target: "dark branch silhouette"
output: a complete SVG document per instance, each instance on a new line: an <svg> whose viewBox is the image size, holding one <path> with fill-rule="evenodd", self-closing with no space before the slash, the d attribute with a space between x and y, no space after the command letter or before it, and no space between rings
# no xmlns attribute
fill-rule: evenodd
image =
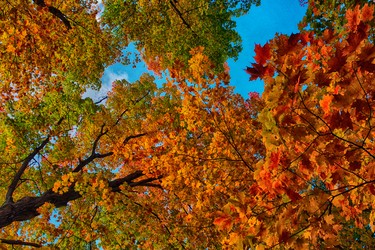
<svg viewBox="0 0 375 250"><path fill-rule="evenodd" d="M8 188L5 200L5 203L12 203L13 201L13 194L22 175L29 165L30 161L44 148L49 141L50 139L49 135L41 144L40 146L35 149L34 150L31 154L29 154L27 158L24 160L22 165L16 174Z"/></svg>
<svg viewBox="0 0 375 250"><path fill-rule="evenodd" d="M39 215L37 209L47 202L52 204L56 207L62 207L67 205L71 201L81 198L83 196L74 189L74 182L69 188L67 192L61 194L53 192L51 188L40 196L32 197L25 197L13 203L7 204L0 207L0 228L5 227L16 221L24 221L29 220ZM132 182L140 177L144 176L143 171L136 171L122 178L115 179L108 182L109 186L113 192L120 192L120 186L126 183L130 186L145 186L160 187L160 185L151 182L160 178L150 178L136 182Z"/></svg>
<svg viewBox="0 0 375 250"><path fill-rule="evenodd" d="M37 248L41 248L42 246L42 245L35 243L22 241L20 240L1 239L0 238L0 243L7 244L9 244L13 246L14 245L29 246Z"/></svg>
<svg viewBox="0 0 375 250"><path fill-rule="evenodd" d="M67 28L68 30L72 28L72 27L69 20L67 18L60 10L52 6L47 6L47 4L43 1L45 0L34 0L34 3L39 6L42 7L47 7L49 12L61 20Z"/></svg>

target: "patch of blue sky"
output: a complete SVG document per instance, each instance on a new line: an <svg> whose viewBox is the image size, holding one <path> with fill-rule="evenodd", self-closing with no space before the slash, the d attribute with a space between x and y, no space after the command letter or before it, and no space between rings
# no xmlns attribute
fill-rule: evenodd
<svg viewBox="0 0 375 250"><path fill-rule="evenodd" d="M243 49L237 61L229 60L228 63L230 68L231 80L230 84L235 87L235 92L240 94L244 97L247 98L249 92L255 92L262 93L263 91L264 83L260 80L253 81L249 82L249 76L244 70L247 66L251 66L254 61L253 57L255 56L254 50L255 44L259 44L263 45L274 37L276 33L289 35L293 33L298 33L298 24L302 19L306 11L306 6L301 6L298 0L262 0L260 7L252 6L248 14L239 18L235 19L237 23L237 31L241 36Z"/></svg>

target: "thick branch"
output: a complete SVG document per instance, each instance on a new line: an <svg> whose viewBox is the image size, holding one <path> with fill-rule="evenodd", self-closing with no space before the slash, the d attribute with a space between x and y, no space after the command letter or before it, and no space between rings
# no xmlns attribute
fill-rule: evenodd
<svg viewBox="0 0 375 250"><path fill-rule="evenodd" d="M51 188L39 197L25 197L18 201L13 203L3 205L0 209L0 228L6 227L15 221L24 221L29 220L39 215L37 209L46 203L51 203L56 207L60 207L65 206L71 201L78 199L82 197L82 195L74 189L74 185L72 185L66 193L60 194L53 192ZM120 186L126 183L130 186L134 186L132 183L136 183L135 187L136 186L150 186L150 182L156 179L152 178L146 180L142 180L138 182L133 182L134 180L144 175L141 171L137 171L131 174L130 174L125 177L109 181L109 187L111 188L112 192L116 192L120 191Z"/></svg>
<svg viewBox="0 0 375 250"><path fill-rule="evenodd" d="M105 158L105 157L113 155L113 152L107 152L109 153L102 154L96 153L92 154L87 158L85 160L81 161L80 162L72 172L79 172L84 167L88 164L94 160L98 158Z"/></svg>
<svg viewBox="0 0 375 250"><path fill-rule="evenodd" d="M42 246L42 245L35 243L22 241L20 240L1 239L0 238L0 243L14 245L31 246L37 248L43 247Z"/></svg>
<svg viewBox="0 0 375 250"><path fill-rule="evenodd" d="M58 9L52 6L47 6L44 0L34 0L34 3L39 6L42 7L47 7L49 12L61 20L67 28L68 30L72 28L70 23L66 16Z"/></svg>
<svg viewBox="0 0 375 250"><path fill-rule="evenodd" d="M31 154L29 154L25 160L24 160L22 165L14 177L9 187L6 195L5 200L6 203L10 203L13 202L13 197L12 199L13 194L22 175L28 166L30 162L46 145L49 141L50 139L49 135L41 144L40 146L35 149L34 150Z"/></svg>

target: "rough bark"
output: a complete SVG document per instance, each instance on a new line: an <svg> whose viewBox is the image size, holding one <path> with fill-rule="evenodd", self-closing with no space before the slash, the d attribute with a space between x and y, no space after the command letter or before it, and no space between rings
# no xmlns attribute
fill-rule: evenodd
<svg viewBox="0 0 375 250"><path fill-rule="evenodd" d="M37 209L47 202L52 204L58 207L66 206L69 202L78 199L82 197L82 195L74 189L74 185L72 185L66 193L60 194L53 192L51 188L40 196L32 197L25 197L13 203L7 203L0 207L0 228L5 227L16 221L24 221L29 220L39 215ZM160 187L160 185L151 182L159 178L150 178L136 182L134 180L144 175L141 171L137 171L122 178L109 181L109 186L114 193L120 191L120 186L125 183L133 187L136 186L147 186Z"/></svg>

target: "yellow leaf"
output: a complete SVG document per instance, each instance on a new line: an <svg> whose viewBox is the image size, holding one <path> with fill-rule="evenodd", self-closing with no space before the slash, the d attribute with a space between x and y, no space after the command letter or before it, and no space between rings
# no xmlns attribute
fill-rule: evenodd
<svg viewBox="0 0 375 250"><path fill-rule="evenodd" d="M63 182L68 182L69 178L69 176L67 175L63 175L61 178Z"/></svg>
<svg viewBox="0 0 375 250"><path fill-rule="evenodd" d="M257 245L255 249L258 250L265 250L265 246L263 245Z"/></svg>
<svg viewBox="0 0 375 250"><path fill-rule="evenodd" d="M17 50L16 49L12 44L8 44L6 51L10 53L13 53Z"/></svg>
<svg viewBox="0 0 375 250"><path fill-rule="evenodd" d="M332 225L334 224L334 216L335 215L331 214L324 217L324 218L327 224Z"/></svg>
<svg viewBox="0 0 375 250"><path fill-rule="evenodd" d="M62 182L58 181L54 183L54 186L52 190L53 192L57 193L60 187L61 187L61 183Z"/></svg>
<svg viewBox="0 0 375 250"><path fill-rule="evenodd" d="M243 249L243 241L241 236L237 233L231 233L229 237L229 241L228 243L233 246L236 245L236 248L239 249Z"/></svg>

